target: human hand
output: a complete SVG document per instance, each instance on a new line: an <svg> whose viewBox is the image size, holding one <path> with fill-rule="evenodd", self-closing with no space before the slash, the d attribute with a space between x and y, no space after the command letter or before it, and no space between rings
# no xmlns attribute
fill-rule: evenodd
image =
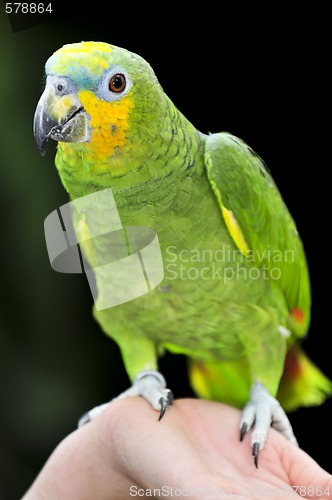
<svg viewBox="0 0 332 500"><path fill-rule="evenodd" d="M63 440L53 453L33 484L22 500L118 500L136 498L166 497L171 498L186 497L204 500L210 498L254 498L263 500L298 497L316 499L332 499L332 477L304 452L290 443L274 429L270 430L267 443L259 457L259 469L255 468L251 455L250 439L247 435L241 444L239 438L240 411L216 402L191 399L176 400L159 423L157 415L142 398L129 398L117 401L101 415Z"/></svg>

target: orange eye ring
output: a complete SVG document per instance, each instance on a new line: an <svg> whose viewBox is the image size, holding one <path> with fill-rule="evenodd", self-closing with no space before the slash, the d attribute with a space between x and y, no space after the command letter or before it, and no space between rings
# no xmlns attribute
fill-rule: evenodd
<svg viewBox="0 0 332 500"><path fill-rule="evenodd" d="M125 76L121 73L117 73L110 78L109 83L109 90L114 93L118 93L123 92L126 87L126 80Z"/></svg>

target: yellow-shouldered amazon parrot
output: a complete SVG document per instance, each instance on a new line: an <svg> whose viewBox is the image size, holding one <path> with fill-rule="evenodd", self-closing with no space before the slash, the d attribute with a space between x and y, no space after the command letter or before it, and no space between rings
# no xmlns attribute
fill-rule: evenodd
<svg viewBox="0 0 332 500"><path fill-rule="evenodd" d="M309 328L311 302L308 269L302 243L293 220L268 170L258 155L240 139L228 133L201 134L178 110L164 92L149 64L141 57L127 50L101 42L84 42L65 45L53 54L46 63L46 86L37 106L34 121L34 133L39 150L44 153L48 138L58 141L55 163L63 185L73 200L107 189L111 189L123 227L149 227L157 233L164 265L164 278L161 284L138 298L116 306L93 311L104 332L118 344L132 386L119 397L141 395L162 415L173 400L163 377L158 371L158 358L164 350L185 354L189 360L189 375L192 386L199 396L219 400L244 409L240 425L240 439L250 429L255 466L271 425L291 440L297 442L285 412L303 405L319 405L332 391L331 383L307 357L299 344ZM108 294L110 278L98 263L99 255L105 256L113 238L111 232L102 239L85 237L81 246L86 259L94 270L99 300ZM73 215L76 234L93 234L107 223L100 207L94 206L92 218L88 200ZM80 423L90 420L105 408L107 403L90 411Z"/></svg>

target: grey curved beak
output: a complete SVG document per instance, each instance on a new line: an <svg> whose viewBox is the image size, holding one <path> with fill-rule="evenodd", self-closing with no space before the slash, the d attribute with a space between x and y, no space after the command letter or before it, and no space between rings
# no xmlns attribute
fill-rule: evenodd
<svg viewBox="0 0 332 500"><path fill-rule="evenodd" d="M33 132L37 146L41 154L44 155L49 138L62 142L84 142L89 140L91 133L89 126L90 117L85 111L76 93L74 92L58 92L54 76L46 86L37 105L34 117L33 126Z"/></svg>

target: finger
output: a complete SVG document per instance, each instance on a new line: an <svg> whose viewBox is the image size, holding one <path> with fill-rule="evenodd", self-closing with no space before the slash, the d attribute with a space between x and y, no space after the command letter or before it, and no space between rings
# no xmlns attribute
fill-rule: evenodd
<svg viewBox="0 0 332 500"><path fill-rule="evenodd" d="M302 450L294 446L288 445L283 455L284 466L289 475L289 482L295 492L303 498L317 498L331 500L332 496L332 476L324 470L308 455Z"/></svg>

